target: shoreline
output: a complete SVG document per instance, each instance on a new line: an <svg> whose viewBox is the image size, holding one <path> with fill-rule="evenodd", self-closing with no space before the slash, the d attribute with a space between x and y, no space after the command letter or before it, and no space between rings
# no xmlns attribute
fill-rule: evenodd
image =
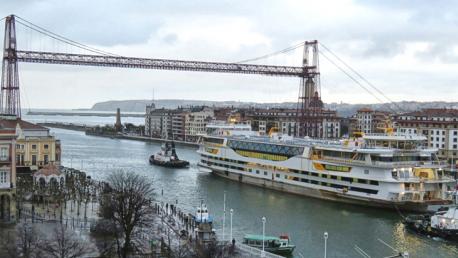
<svg viewBox="0 0 458 258"><path fill-rule="evenodd" d="M144 136L140 136L120 134L103 134L90 132L87 130L93 128L92 126L88 126L80 124L66 123L52 123L46 122L48 123L37 123L40 125L49 128L56 128L76 131L85 132L86 135L91 136L95 136L108 138L115 139L120 139L137 141L150 142L159 143L166 142L170 142L171 140L164 139L160 138L153 138ZM198 147L200 144L193 142L189 142L174 140L175 144L182 146L193 147Z"/></svg>

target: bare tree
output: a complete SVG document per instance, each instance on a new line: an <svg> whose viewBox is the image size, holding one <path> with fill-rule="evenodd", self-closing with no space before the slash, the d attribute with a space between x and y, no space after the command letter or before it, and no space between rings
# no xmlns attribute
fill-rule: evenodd
<svg viewBox="0 0 458 258"><path fill-rule="evenodd" d="M18 257L29 258L40 257L40 251L38 247L41 235L33 227L33 226L27 223L25 223L17 226L15 231L8 232L8 234L4 234L0 236L1 242L1 248L5 254L8 254L8 257ZM1 251L0 256L3 257Z"/></svg>
<svg viewBox="0 0 458 258"><path fill-rule="evenodd" d="M76 237L73 232L67 231L63 225L59 224L55 228L51 238L44 241L40 248L44 254L45 257L66 258L75 258L84 257L90 254L92 249L88 247L88 243L87 243L81 239Z"/></svg>
<svg viewBox="0 0 458 258"><path fill-rule="evenodd" d="M110 190L108 194L109 201L105 201L101 204L103 211L108 206L111 213L107 214L114 224L117 229L115 230L118 249L118 256L126 258L129 252L136 248L136 235L142 227L146 227L150 225L153 212L151 205L151 199L153 192L152 185L143 177L135 174L122 171L118 171L110 175L108 179Z"/></svg>

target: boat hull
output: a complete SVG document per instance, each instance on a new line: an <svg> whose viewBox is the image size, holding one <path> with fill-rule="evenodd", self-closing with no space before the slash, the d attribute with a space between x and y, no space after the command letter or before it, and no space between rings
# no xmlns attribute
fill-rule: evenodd
<svg viewBox="0 0 458 258"><path fill-rule="evenodd" d="M370 198L366 198L351 196L341 193L337 193L320 189L308 188L306 187L293 185L285 183L261 178L257 178L245 175L212 169L212 173L218 176L222 177L243 183L259 186L261 187L294 194L321 199L356 205L381 208L414 212L431 212L429 203L403 202L396 203ZM447 205L447 202L442 205Z"/></svg>
<svg viewBox="0 0 458 258"><path fill-rule="evenodd" d="M189 162L187 161L182 160L170 161L165 162L154 159L154 155L152 155L149 160L149 162L151 165L155 165L164 167L173 168L185 168L189 167Z"/></svg>
<svg viewBox="0 0 458 258"><path fill-rule="evenodd" d="M419 234L424 235L431 237L438 237L449 240L454 241L458 241L458 230L454 229L439 228L435 228L431 227L431 217L427 215L428 216L418 215L409 215L403 220L403 224L404 224L406 228Z"/></svg>

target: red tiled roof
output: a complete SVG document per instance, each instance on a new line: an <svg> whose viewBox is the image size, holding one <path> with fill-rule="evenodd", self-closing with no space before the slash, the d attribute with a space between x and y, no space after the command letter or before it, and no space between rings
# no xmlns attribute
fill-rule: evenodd
<svg viewBox="0 0 458 258"><path fill-rule="evenodd" d="M47 176L53 175L60 176L61 174L60 168L55 165L49 164L48 164L41 169L34 173L34 176L42 175Z"/></svg>
<svg viewBox="0 0 458 258"><path fill-rule="evenodd" d="M48 130L47 128L39 125L35 124L22 120L19 118L15 119L10 119L12 120L6 119L0 119L0 129L8 129L15 130L17 125L18 123L22 129L27 130Z"/></svg>
<svg viewBox="0 0 458 258"><path fill-rule="evenodd" d="M373 112L373 110L369 108L361 108L356 111L358 112Z"/></svg>
<svg viewBox="0 0 458 258"><path fill-rule="evenodd" d="M420 111L416 111L403 114L401 115L414 116L428 116L447 117L458 117L458 109L435 108L434 108L429 108L431 109L424 109Z"/></svg>

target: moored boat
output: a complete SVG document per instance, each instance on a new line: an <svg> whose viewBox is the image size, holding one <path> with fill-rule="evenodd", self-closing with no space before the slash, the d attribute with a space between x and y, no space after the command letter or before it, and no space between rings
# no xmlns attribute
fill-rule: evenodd
<svg viewBox="0 0 458 258"><path fill-rule="evenodd" d="M257 248L262 250L264 240L264 250L268 252L283 255L290 255L294 250L296 246L290 242L288 235L282 235L278 237L272 236L267 236L252 234L248 234L244 236L243 243L249 246Z"/></svg>
<svg viewBox="0 0 458 258"><path fill-rule="evenodd" d="M458 241L458 207L450 207L446 210L437 212L432 216L428 214L418 215L410 215L406 217L403 221L404 225L408 228L418 233L427 235L431 237L438 237L449 240Z"/></svg>
<svg viewBox="0 0 458 258"><path fill-rule="evenodd" d="M208 209L206 206L207 205L203 205L199 207L198 207L196 211L195 217L195 221L197 224L204 223L210 223L210 225L213 221L213 217L209 214Z"/></svg>
<svg viewBox="0 0 458 258"><path fill-rule="evenodd" d="M444 172L444 165L438 158L437 149L428 147L425 136L416 134L400 133L367 134L362 137L338 140L328 140L305 138L298 138L277 133L266 136L248 134L244 135L241 130L237 135L229 133L203 136L198 152L201 156L198 166L219 176L240 182L311 197L366 206L422 212L436 211L439 207L452 205L452 191L456 185L455 180Z"/></svg>
<svg viewBox="0 0 458 258"><path fill-rule="evenodd" d="M154 155L150 155L149 161L151 165L155 165L173 168L185 168L189 166L189 162L184 160L180 160L176 154L175 145L173 141L171 142L166 142L162 144L161 149L161 150Z"/></svg>

